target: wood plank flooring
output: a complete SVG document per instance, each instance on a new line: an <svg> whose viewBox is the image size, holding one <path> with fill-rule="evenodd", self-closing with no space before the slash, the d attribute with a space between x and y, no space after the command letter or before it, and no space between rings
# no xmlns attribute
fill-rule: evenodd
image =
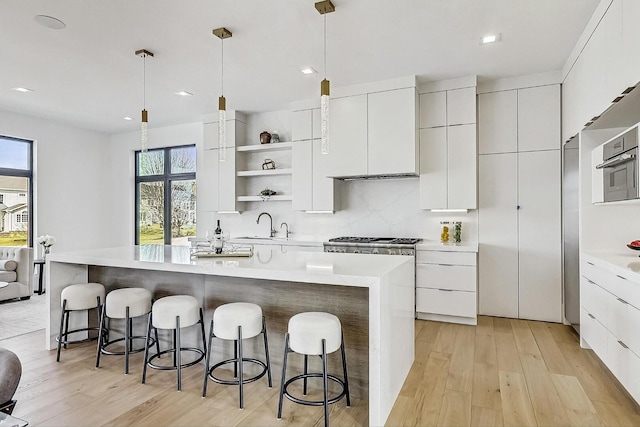
<svg viewBox="0 0 640 427"><path fill-rule="evenodd" d="M640 426L640 409L592 351L580 349L577 335L568 326L547 323L479 316L477 327L416 320L416 359L387 422L387 426ZM0 341L0 345L16 352L23 363L23 375L16 396L18 400L14 415L29 421L31 426L84 426L88 425L185 426L201 425L224 426L322 426L322 408L297 405L285 400L283 420L276 419L280 371L275 369L273 389L268 389L264 378L245 387L245 410L237 409L237 388L209 383L207 399L201 397L203 367L199 364L184 371L183 392L176 392L175 373L149 370L147 385L140 384L142 354L133 354L131 375L123 375L122 357L102 357L101 369L95 369L95 343L76 345L63 352L61 363L55 363L55 351L43 351L44 335L43 330ZM352 399L352 407L347 409L344 400L331 406L330 419L333 426L353 426L368 425L368 407L365 401Z"/></svg>
<svg viewBox="0 0 640 427"><path fill-rule="evenodd" d="M640 408L592 351L580 349L578 335L568 326L550 323L480 316L476 327L424 321L416 321L416 358L409 376L387 422L388 426L640 426Z"/></svg>

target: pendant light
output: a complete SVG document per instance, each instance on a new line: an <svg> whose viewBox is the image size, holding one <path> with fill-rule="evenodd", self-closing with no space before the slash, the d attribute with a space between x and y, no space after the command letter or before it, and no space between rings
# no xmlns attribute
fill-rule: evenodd
<svg viewBox="0 0 640 427"><path fill-rule="evenodd" d="M145 49L136 50L135 54L143 58L143 105L141 121L141 151L146 152L148 148L148 113L146 109L146 56L154 57L153 53Z"/></svg>
<svg viewBox="0 0 640 427"><path fill-rule="evenodd" d="M218 128L219 154L219 161L225 161L226 157L226 100L224 96L224 39L232 37L232 33L227 29L222 27L212 30L214 35L221 39L221 95L218 103L219 107Z"/></svg>
<svg viewBox="0 0 640 427"><path fill-rule="evenodd" d="M315 7L322 16L323 14L324 24L324 78L321 82L321 154L329 154L328 128L329 122L330 81L326 79L326 59L327 55L326 40L326 14L330 13L335 11L335 7L330 0L326 0L315 3Z"/></svg>

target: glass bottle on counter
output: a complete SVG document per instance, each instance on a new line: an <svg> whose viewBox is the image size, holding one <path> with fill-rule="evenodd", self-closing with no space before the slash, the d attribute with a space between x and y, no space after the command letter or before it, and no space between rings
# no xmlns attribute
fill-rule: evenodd
<svg viewBox="0 0 640 427"><path fill-rule="evenodd" d="M453 229L454 227L453 234L453 242L458 244L461 243L461 232L462 222L457 221L453 223Z"/></svg>
<svg viewBox="0 0 640 427"><path fill-rule="evenodd" d="M447 221L441 221L440 224L442 225L441 234L441 243L448 243L449 241L449 222Z"/></svg>
<svg viewBox="0 0 640 427"><path fill-rule="evenodd" d="M223 246L222 231L220 225L220 220L217 220L217 226L215 230L214 243L214 247L216 255L217 254L221 254L222 252Z"/></svg>

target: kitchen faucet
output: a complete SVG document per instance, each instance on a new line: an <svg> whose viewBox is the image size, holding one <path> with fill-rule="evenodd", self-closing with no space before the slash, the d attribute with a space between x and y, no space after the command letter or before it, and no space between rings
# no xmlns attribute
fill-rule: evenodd
<svg viewBox="0 0 640 427"><path fill-rule="evenodd" d="M287 227L284 229L286 230L285 233L286 233L285 236L288 240L290 232L290 230L288 224L286 222L282 222L280 228L283 226Z"/></svg>
<svg viewBox="0 0 640 427"><path fill-rule="evenodd" d="M263 213L260 213L256 221L257 225L258 223L259 225L260 219L263 215L267 215L269 217L270 223L270 237L274 237L276 232L274 228L273 227L273 222L272 218L270 214L266 212L261 212Z"/></svg>

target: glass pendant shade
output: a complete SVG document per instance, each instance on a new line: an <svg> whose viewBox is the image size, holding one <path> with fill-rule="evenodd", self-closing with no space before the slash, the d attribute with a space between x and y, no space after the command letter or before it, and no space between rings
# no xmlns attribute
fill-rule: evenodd
<svg viewBox="0 0 640 427"><path fill-rule="evenodd" d="M148 148L148 113L146 109L142 109L141 130L141 151L143 152L147 152Z"/></svg>
<svg viewBox="0 0 640 427"><path fill-rule="evenodd" d="M329 154L329 142L328 138L329 116L330 88L330 84L328 80L324 79L321 83L321 151L322 154Z"/></svg>
<svg viewBox="0 0 640 427"><path fill-rule="evenodd" d="M222 95L219 99L219 115L218 130L219 152L219 161L225 161L226 159L226 100Z"/></svg>

